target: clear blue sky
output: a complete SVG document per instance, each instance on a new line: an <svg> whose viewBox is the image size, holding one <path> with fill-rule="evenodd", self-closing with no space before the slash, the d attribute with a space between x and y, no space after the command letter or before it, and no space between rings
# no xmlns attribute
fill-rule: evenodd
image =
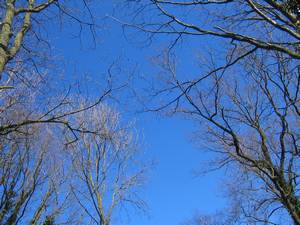
<svg viewBox="0 0 300 225"><path fill-rule="evenodd" d="M210 213L224 206L225 201L222 197L220 178L222 172L214 173L201 177L195 177L192 171L198 169L207 157L201 150L196 148L190 141L190 135L196 129L191 122L178 117L169 118L163 117L148 113L138 114L134 114L138 107L130 110L127 108L122 109L137 118L139 129L144 132L144 145L147 152L145 157L149 159L153 158L157 163L153 170L149 175L148 182L141 194L147 202L149 206L148 215L138 214L131 214L130 221L126 221L130 225L176 225L192 216L197 210L203 213ZM63 57L63 61L65 65L65 71L68 77L73 77L77 74L88 74L95 79L101 78L100 74L106 73L108 65L118 58L122 58L121 65L126 69L130 69L136 64L138 68L136 72L151 76L155 71L149 62L149 58L156 53L159 46L164 40L162 38L158 44L143 48L125 39L119 24L111 21L107 21L105 29L98 31L97 43L96 48L92 48L92 43L88 40L83 39L81 46L78 38L70 39L72 33L76 32L76 27L64 27L63 30L55 30L48 36L56 54ZM104 12L110 12L111 8L110 1L106 1L97 12L98 17L104 16ZM195 54L188 45L184 43L180 48L184 58L190 54ZM127 74L125 73L117 79L126 79Z"/></svg>

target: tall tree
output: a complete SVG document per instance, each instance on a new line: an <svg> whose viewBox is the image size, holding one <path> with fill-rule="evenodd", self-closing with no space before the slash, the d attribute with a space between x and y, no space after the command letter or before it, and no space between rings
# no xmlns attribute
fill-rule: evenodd
<svg viewBox="0 0 300 225"><path fill-rule="evenodd" d="M145 175L147 168L138 158L140 150L138 144L138 136L133 125L129 123L125 124L123 123L119 113L106 105L99 105L87 113L83 111L78 117L79 122L85 129L94 131L91 133L82 133L80 141L76 142L70 150L72 156L73 168L75 172L74 177L74 181L71 185L72 191L77 201L88 216L89 220L82 221L85 223L102 225L107 225L114 224L114 219L116 219L116 211L129 206L133 206L141 210L145 210L145 204L137 194L140 186L144 183Z"/></svg>
<svg viewBox="0 0 300 225"><path fill-rule="evenodd" d="M91 126L83 127L82 121L78 121L78 116L85 112L86 119L90 117L91 110L103 102L105 97L109 95L113 89L112 84L104 79L101 84L104 88L99 91L99 96L79 102L79 99L84 99L82 92L78 94L70 88L61 92L51 87L56 79L59 84L59 78L47 65L51 56L51 46L45 37L51 30L53 26L72 23L78 25L79 36L85 38L89 35L95 38L95 29L97 25L91 10L93 1L79 0L74 1L52 0L5 0L0 2L0 144L0 224L10 225L14 224L28 224L35 225L61 223L73 216L72 209L68 208L69 198L76 197L81 193L68 192L70 181L69 176L72 171L70 166L72 161L65 154L64 150L76 144L83 143L83 140L78 140L88 135L99 135ZM66 221L71 224L79 224L76 217ZM116 193L114 205L118 201L120 195ZM84 164L95 162L80 161ZM100 179L104 179L103 174L99 174ZM83 32L86 27L90 33ZM76 161L83 158L71 158ZM110 174L104 174L110 179ZM99 190L98 194L103 194Z"/></svg>
<svg viewBox="0 0 300 225"><path fill-rule="evenodd" d="M157 81L152 89L152 96L158 96L160 104L155 106L147 106L152 111L169 110L173 113L180 113L196 121L205 131L205 143L209 143L209 149L219 154L214 161L217 169L226 166L234 168L235 173L228 179L232 181L237 176L246 183L233 183L238 185L234 190L234 198L237 200L241 224L246 221L257 224L277 224L279 218L284 214L291 219L291 223L300 224L299 171L299 82L299 56L300 24L299 1L255 0L223 0L175 1L153 0L138 3L132 7L139 7L140 11L131 23L124 23L125 26L134 27L145 32L152 38L156 35L173 35L173 40L161 58L155 61L161 69L160 77L166 82ZM200 75L190 75L193 71L184 71L178 62L185 60L179 56L174 56L176 44L189 35L195 40L193 49L206 44L211 47L209 52L201 48L202 57L207 61L200 61ZM206 35L212 38L201 38ZM161 104L162 96L165 103Z"/></svg>
<svg viewBox="0 0 300 225"><path fill-rule="evenodd" d="M18 92L17 88L20 86L20 82L25 83L28 87L27 91L29 95L37 93L37 87L33 86L39 84L45 81L50 85L50 81L49 74L53 75L46 66L50 56L51 46L45 37L47 32L49 32L49 27L61 23L66 23L65 17L78 25L80 34L85 26L89 28L91 36L94 36L94 29L97 25L92 14L90 9L92 1L78 0L79 1L66 2L58 0L48 0L40 1L30 0L26 1L10 0L0 2L1 27L0 32L0 87L3 98L10 96L12 92ZM67 90L60 99L56 99L56 103L52 102L51 106L47 108L41 109L39 115L32 116L28 116L22 120L16 121L12 121L9 123L1 123L0 128L0 134L5 135L17 129L22 126L34 123L46 123L59 124L72 130L70 125L67 120L67 116L83 109L75 108L67 112L62 109L65 105L69 96L69 91ZM99 96L98 100L94 102L96 104L102 101L103 97L109 93L111 86L102 92L105 94ZM47 90L38 90L42 93L49 93L49 87L44 86ZM8 107L4 104L2 108ZM10 92L11 89L15 89Z"/></svg>

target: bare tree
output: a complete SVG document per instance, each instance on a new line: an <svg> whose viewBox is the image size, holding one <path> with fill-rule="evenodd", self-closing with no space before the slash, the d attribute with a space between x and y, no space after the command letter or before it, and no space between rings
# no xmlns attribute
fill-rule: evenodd
<svg viewBox="0 0 300 225"><path fill-rule="evenodd" d="M175 42L182 37L187 36L201 36L205 35L228 40L232 47L239 45L246 46L250 52L255 49L261 49L269 51L276 51L281 52L295 59L299 59L298 44L300 38L299 33L299 2L292 0L247 0L243 1L237 0L218 0L180 1L172 0L168 1L164 0L151 0L147 1L133 1L134 7L140 9L137 14L142 15L143 19L139 16L134 18L136 23L124 23L125 26L132 26L152 34L166 34L176 36ZM155 16L149 17L149 13L160 16ZM144 18L142 12L147 12Z"/></svg>
<svg viewBox="0 0 300 225"><path fill-rule="evenodd" d="M215 67L209 70L210 78L204 76L195 81L179 79L176 73L176 62L169 57L165 58L161 65L165 73L164 75L169 77L168 81L163 90L159 89L156 93L157 95L166 94L167 98L165 105L154 110L171 109L173 113L181 113L192 119L200 122L202 128L206 128L205 142L210 150L220 155L214 161L214 168L221 168L227 166L234 169L235 173L229 178L232 182L234 177L237 177L245 183L233 183L232 187L236 187L232 192L240 204L234 208L239 210L241 220L246 219L259 224L277 224L278 215L288 213L294 224L299 224L299 154L298 107L299 73L297 64L291 59L284 57L281 52L271 56L261 53L261 55L251 54L244 60L240 61L242 68L225 71L231 76L216 72ZM204 77L206 79L198 82Z"/></svg>
<svg viewBox="0 0 300 225"><path fill-rule="evenodd" d="M54 223L78 224L80 217L73 214L76 207L70 207L71 198L80 194L75 192L70 187L71 178L73 178L69 154L66 155L64 149L77 142L82 143L86 135L97 135L104 124L98 124L100 127L86 126L82 119L94 118L92 109L102 102L102 98L95 101L84 99L83 94L75 95L70 91L63 95L49 97L49 92L45 96L41 93L51 89L45 79L37 80L37 77L32 77L31 82L33 89L22 82L15 82L15 88L2 92L1 124L6 127L2 130L0 142L0 153L1 157L0 164L0 195L1 199L0 210L1 224L29 224L36 225ZM109 121L113 114L109 114L106 118ZM72 155L74 160L81 160ZM121 166L123 160L119 158Z"/></svg>
<svg viewBox="0 0 300 225"><path fill-rule="evenodd" d="M173 113L181 113L189 118L194 119L201 124L201 128L206 127L205 141L210 149L219 155L215 161L215 168L220 168L228 166L236 171L229 179L236 177L244 177L245 184L240 183L233 193L239 205L235 208L239 211L241 222L246 220L256 224L277 224L279 215L287 213L284 218L290 217L293 224L300 224L299 197L299 133L298 129L299 111L299 20L299 1L254 0L178 1L153 0L136 4L139 10L132 22L122 24L144 31L151 38L158 34L172 36L173 40L162 58L155 62L162 68L161 72L164 82L156 82L152 91L152 97L163 98L165 102L153 107L148 105L148 110L155 111L169 110ZM185 71L185 76L178 74L180 64L174 54L176 44L186 36L199 37L199 45L204 45L200 37L207 36L212 37L208 45L219 45L219 48L211 48L216 51L204 52L202 56L209 59L201 63L200 75L192 76L193 71ZM219 57L215 59L218 53Z"/></svg>
<svg viewBox="0 0 300 225"><path fill-rule="evenodd" d="M1 224L29 224L34 225L41 224L46 216L59 217L64 210L67 194L58 190L63 186L65 177L62 170L62 162L57 151L53 147L53 142L54 138L49 129L44 126L33 125L24 127L17 133L13 133L5 137L1 136L1 144L0 177L1 181L0 185L0 218Z"/></svg>
<svg viewBox="0 0 300 225"><path fill-rule="evenodd" d="M20 87L19 83L21 82L27 85L27 95L37 94L36 83L40 84L44 82L49 84L49 73L52 77L52 71L46 66L50 63L51 45L45 37L49 31L48 27L58 24L68 23L67 19L78 25L79 37L84 28L89 28L91 37L95 38L95 28L97 25L90 8L93 1L87 1L83 0L68 2L57 0L50 0L40 1L30 0L26 1L9 0L0 2L1 27L0 32L0 67L1 99L12 94L6 90L15 89ZM63 97L52 104L53 108L44 109L33 116L6 123L1 123L0 128L1 135L4 135L17 129L22 126L35 123L46 123L59 124L72 130L66 119L67 116L77 112L83 110L75 107L71 110L63 112L70 94L67 89ZM90 107L102 101L103 97L110 93L111 87L108 87ZM47 90L39 89L40 93L46 94L50 89L44 85ZM19 92L17 89L11 92ZM3 104L2 108L7 107Z"/></svg>
<svg viewBox="0 0 300 225"><path fill-rule="evenodd" d="M99 96L88 100L89 104L81 104L71 87L63 91L58 91L52 88L53 80L59 80L47 66L51 52L51 46L45 37L51 26L64 24L69 22L78 25L78 36L81 37L83 31L87 28L94 39L96 22L90 8L92 1L81 0L77 1L47 0L41 1L29 0L25 1L19 0L5 0L0 2L0 142L0 223L8 225L13 224L54 224L57 220L61 222L60 215L64 212L69 196L65 187L69 181L64 173L71 173L66 168L69 163L68 158L62 163L63 148L75 142L85 134L95 135L96 131L87 129L90 127L82 127L76 116L100 104L111 92L113 88L110 82L103 81L102 86L108 85ZM64 215L64 219L71 217L71 209Z"/></svg>
<svg viewBox="0 0 300 225"><path fill-rule="evenodd" d="M92 1L87 1L83 0L68 2L60 0L48 0L40 1L30 0L26 1L10 0L5 0L0 3L1 26L0 35L0 63L1 83L4 84L12 79L12 76L23 76L19 72L21 64L24 68L26 65L39 71L41 70L41 63L37 63L36 60L42 57L41 61L45 59L45 54L43 54L41 46L45 49L52 48L44 37L48 27L51 23L51 26L64 23L64 16L68 18L79 25L79 34L86 25L91 30L91 34L94 35L94 29L96 25L92 14L90 8Z"/></svg>
<svg viewBox="0 0 300 225"><path fill-rule="evenodd" d="M145 210L145 203L137 196L137 191L144 181L146 169L146 165L141 162L138 158L139 147L137 140L138 137L134 130L133 124L122 124L120 114L111 108L102 104L94 108L90 111L86 111L78 115L78 122L86 129L93 131L95 133L81 133L80 141L76 142L70 150L72 156L73 166L75 173L74 181L72 184L72 191L77 201L84 211L88 218L82 221L85 224L91 224L106 225L113 224L113 219L115 219L117 211L129 205Z"/></svg>

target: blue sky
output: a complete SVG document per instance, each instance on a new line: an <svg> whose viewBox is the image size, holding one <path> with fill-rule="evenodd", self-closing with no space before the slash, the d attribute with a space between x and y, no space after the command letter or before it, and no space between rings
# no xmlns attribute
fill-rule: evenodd
<svg viewBox="0 0 300 225"><path fill-rule="evenodd" d="M148 159L154 159L157 163L149 175L148 181L141 194L148 204L149 210L147 214L132 213L128 225L176 225L193 216L196 211L203 213L211 213L223 207L225 203L220 187L223 173L219 172L212 173L205 176L195 177L193 170L198 170L203 162L210 157L205 154L190 141L190 137L195 128L192 122L179 117L170 118L156 115L152 113L134 113L141 108L127 107L121 104L122 110L130 117L134 116L137 120L138 127L144 134L144 145L147 152L145 156ZM156 71L149 61L150 57L159 52L160 46L168 41L163 38L158 40L158 44L144 47L127 40L123 34L120 24L108 20L104 29L98 31L97 44L95 48L89 38L85 39L87 35L83 34L82 46L78 38L70 38L77 28L65 26L62 30L54 29L49 35L52 47L56 55L62 58L66 75L70 79L76 80L78 75L89 74L94 80L101 79L101 74L105 74L109 65L120 58L120 64L124 69L124 73L119 74L117 79L124 80L127 76L126 71L136 68L136 74L151 75ZM197 53L189 47L188 43L184 43L178 48L184 58ZM106 1L104 5L97 13L101 19L105 12L111 12L110 1ZM188 68L189 64L182 62L183 68ZM189 72L196 74L197 70ZM88 31L84 30L90 37Z"/></svg>
<svg viewBox="0 0 300 225"><path fill-rule="evenodd" d="M196 177L193 170L199 168L206 157L190 143L188 135L193 128L189 122L174 118L172 119L159 119L154 116L144 116L145 138L149 146L148 150L150 155L157 159L158 164L151 174L149 182L144 193L150 207L150 218L137 218L133 217L132 224L137 225L142 224L146 225L159 224L178 224L191 216L197 211L204 213L211 213L223 206L224 202L219 187L221 181L216 179L221 175L216 173L200 177Z"/></svg>

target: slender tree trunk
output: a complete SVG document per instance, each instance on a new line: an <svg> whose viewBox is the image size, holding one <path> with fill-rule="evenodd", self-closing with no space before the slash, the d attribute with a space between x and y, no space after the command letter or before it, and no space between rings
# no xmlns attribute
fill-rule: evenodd
<svg viewBox="0 0 300 225"><path fill-rule="evenodd" d="M13 20L15 14L14 10L15 11L14 7L15 1L13 0L9 0L11 1L7 1L6 6L6 13L4 18L2 21L2 27L0 35L0 81L1 79L1 74L4 70L6 64L9 58L9 52L8 47L10 39L11 33L11 28Z"/></svg>

